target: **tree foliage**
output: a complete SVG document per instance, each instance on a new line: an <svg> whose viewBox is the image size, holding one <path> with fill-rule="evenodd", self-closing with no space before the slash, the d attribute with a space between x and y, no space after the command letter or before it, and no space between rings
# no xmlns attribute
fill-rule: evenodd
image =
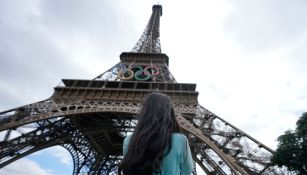
<svg viewBox="0 0 307 175"><path fill-rule="evenodd" d="M305 175L307 174L307 112L305 112L299 119L296 124L296 129L293 131L289 130L287 131L282 135L278 137L278 146L276 151L273 155L272 159L272 163L279 166L280 167L284 165L284 166L288 167L289 170L297 172L298 174Z"/></svg>

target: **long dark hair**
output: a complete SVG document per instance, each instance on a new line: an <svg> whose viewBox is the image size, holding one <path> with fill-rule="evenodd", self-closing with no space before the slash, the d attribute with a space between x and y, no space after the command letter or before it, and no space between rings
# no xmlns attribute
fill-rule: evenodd
<svg viewBox="0 0 307 175"><path fill-rule="evenodd" d="M161 93L151 93L146 99L140 113L138 117L138 123L136 128L131 138L128 149L127 153L124 157L119 167L119 173L123 173L125 175L151 175L155 172L159 172L161 170L162 158L168 154L172 146L172 134L176 132L180 132L179 127L177 123L175 118L175 114L173 104L169 96L165 95Z"/></svg>

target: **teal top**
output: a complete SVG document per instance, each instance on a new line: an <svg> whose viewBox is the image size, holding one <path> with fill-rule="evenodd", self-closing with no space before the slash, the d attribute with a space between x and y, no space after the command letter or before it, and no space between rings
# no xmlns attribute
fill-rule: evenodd
<svg viewBox="0 0 307 175"><path fill-rule="evenodd" d="M193 163L190 149L189 144L187 139L183 134L175 133L173 134L172 143L172 148L171 148L169 153L163 158L162 163L161 171L161 175L191 175L193 168ZM123 154L126 155L128 150L128 146L132 135L128 135L124 140L123 147Z"/></svg>

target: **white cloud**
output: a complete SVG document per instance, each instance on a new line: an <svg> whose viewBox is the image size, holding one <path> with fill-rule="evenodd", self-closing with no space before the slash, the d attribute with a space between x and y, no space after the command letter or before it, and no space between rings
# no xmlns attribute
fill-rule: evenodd
<svg viewBox="0 0 307 175"><path fill-rule="evenodd" d="M281 47L286 47L297 42L301 35L305 31L307 26L305 9L307 6L306 0L299 0L294 3L290 3L286 0L275 0L267 1L263 0L253 1L248 1L237 0L233 1L228 1L229 5L232 7L232 11L225 20L225 34L230 37L246 51L249 52L264 52L271 49Z"/></svg>
<svg viewBox="0 0 307 175"><path fill-rule="evenodd" d="M52 173L48 171L41 168L38 163L35 162L26 158L24 158L14 162L14 163L7 166L1 169L0 170L0 175L38 175L53 175Z"/></svg>
<svg viewBox="0 0 307 175"><path fill-rule="evenodd" d="M66 165L73 166L72 158L69 152L64 148L60 146L57 146L47 149L47 153L51 156L55 157L55 158L59 159L59 162L64 164Z"/></svg>
<svg viewBox="0 0 307 175"><path fill-rule="evenodd" d="M304 65L306 53L307 34L307 12L303 9L307 7L305 0L294 4L287 1L258 1L252 2L239 0L237 1L226 1L220 2L205 1L186 4L181 1L172 7L163 6L173 11L166 12L171 16L162 16L162 43L163 49L170 57L170 68L177 81L197 83L197 89L200 93L199 98L200 103L205 107L249 134L256 139L274 149L277 145L276 138L289 128L294 128L296 121L303 111L307 111L307 102L305 94L307 87L307 73ZM178 41L175 45L173 41Z"/></svg>

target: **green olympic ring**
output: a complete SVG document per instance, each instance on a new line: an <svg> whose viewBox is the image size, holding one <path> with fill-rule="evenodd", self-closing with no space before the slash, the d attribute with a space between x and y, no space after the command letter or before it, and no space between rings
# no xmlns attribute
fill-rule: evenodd
<svg viewBox="0 0 307 175"><path fill-rule="evenodd" d="M133 66L132 69L133 71L134 69L135 73L134 77L136 80L143 81L149 80L151 77L149 75L145 75L144 70L141 66Z"/></svg>

